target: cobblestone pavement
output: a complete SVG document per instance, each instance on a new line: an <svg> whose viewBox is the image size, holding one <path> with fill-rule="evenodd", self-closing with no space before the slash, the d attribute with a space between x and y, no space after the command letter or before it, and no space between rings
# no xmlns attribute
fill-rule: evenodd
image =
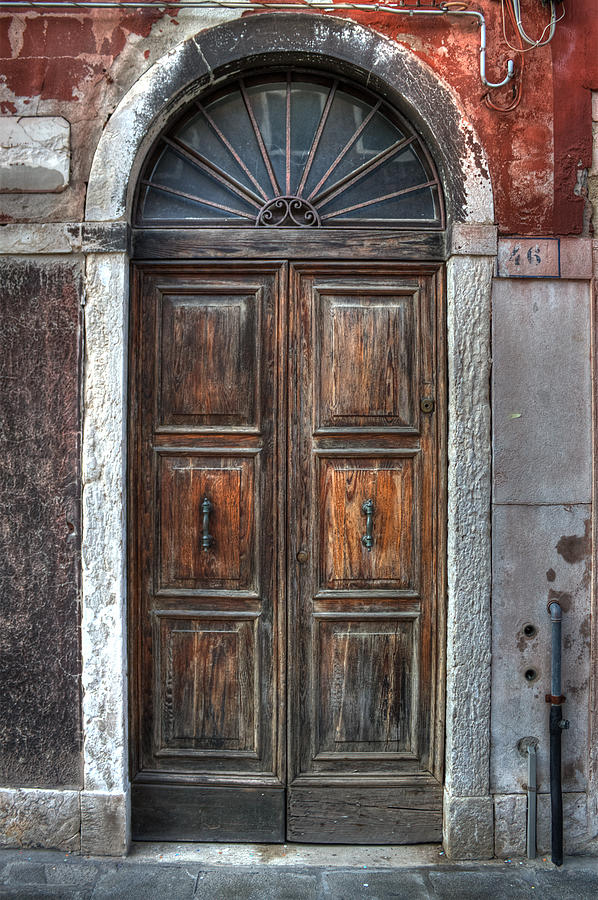
<svg viewBox="0 0 598 900"><path fill-rule="evenodd" d="M85 857L57 852L24 850L20 851L0 851L0 897L15 900L35 900L39 898L60 898L64 900L271 900L413 900L425 898L453 900L498 900L514 898L539 898L543 900L581 900L598 897L598 859L577 857L566 859L563 867L557 870L546 857L533 862L522 861L453 864L440 860L424 865L402 865L391 868L362 866L285 864L282 860L251 865L205 864L188 853L140 854L134 852L125 859Z"/></svg>

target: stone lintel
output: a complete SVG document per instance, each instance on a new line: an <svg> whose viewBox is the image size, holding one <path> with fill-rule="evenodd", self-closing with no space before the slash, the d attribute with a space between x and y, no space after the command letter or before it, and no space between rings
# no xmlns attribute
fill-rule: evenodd
<svg viewBox="0 0 598 900"><path fill-rule="evenodd" d="M126 252L128 239L128 231L126 223L75 223L9 224L0 226L0 255L38 255L64 254L80 252L91 253Z"/></svg>

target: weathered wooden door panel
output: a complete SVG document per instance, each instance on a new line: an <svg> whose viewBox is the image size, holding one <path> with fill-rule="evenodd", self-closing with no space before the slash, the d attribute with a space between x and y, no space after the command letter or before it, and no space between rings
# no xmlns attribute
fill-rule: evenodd
<svg viewBox="0 0 598 900"><path fill-rule="evenodd" d="M135 746L133 798L134 833L138 838L167 837L180 821L179 838L210 839L282 840L284 836L284 770L281 744L284 716L278 698L284 695L279 638L284 616L275 548L284 554L284 536L279 527L277 483L285 475L278 456L280 426L284 420L278 351L282 295L287 280L284 264L146 265L137 272L138 303L133 321L133 406L137 413L131 442L138 454L133 465L131 530L134 534L132 598L136 615L137 715L133 723ZM197 808L181 801L183 781Z"/></svg>
<svg viewBox="0 0 598 900"><path fill-rule="evenodd" d="M440 752L435 736L438 629L436 556L440 549L437 417L420 410L421 399L437 401L436 352L437 309L434 277L386 264L293 264L290 279L291 345L299 351L291 357L289 528L290 569L289 689L290 693L288 839L326 842L435 841L441 836Z"/></svg>
<svg viewBox="0 0 598 900"><path fill-rule="evenodd" d="M158 323L159 357L159 428L181 427L192 430L206 426L236 428L259 428L259 393L260 325L263 303L261 286L250 292L244 285L227 285L199 294L163 294L161 298L161 319Z"/></svg>
<svg viewBox="0 0 598 900"><path fill-rule="evenodd" d="M441 840L442 668L442 590L443 518L441 347L442 295L437 271L386 263L223 263L147 263L136 270L132 338L131 501L130 505L133 690L133 820L136 839L282 841L394 843ZM423 413L423 398L438 408Z"/></svg>
<svg viewBox="0 0 598 900"><path fill-rule="evenodd" d="M392 290L381 286L372 292L353 278L349 283L314 291L313 325L316 355L314 377L314 392L316 396L316 429L319 434L329 429L384 430L416 430L416 402L419 360L417 349L418 315L417 295L404 289ZM359 365L347 365L348 360L359 360Z"/></svg>
<svg viewBox="0 0 598 900"><path fill-rule="evenodd" d="M347 784L339 787L295 786L290 793L288 812L290 834L289 841L321 843L408 844L427 842L440 842L442 838L442 821L438 812L442 804L442 789L435 779L424 777L405 786L379 786L367 784L357 788Z"/></svg>
<svg viewBox="0 0 598 900"><path fill-rule="evenodd" d="M417 528L420 516L418 507L420 454L409 450L409 455L377 458L373 456L352 456L348 447L342 457L326 455L329 451L316 449L314 461L319 478L319 494L316 512L319 523L319 589L378 588L400 590L417 590L419 586L419 534ZM364 541L367 537L367 517L364 506L369 500L372 504L371 551L366 551Z"/></svg>
<svg viewBox="0 0 598 900"><path fill-rule="evenodd" d="M198 451L194 454L166 450L158 453L158 490L159 506L158 545L160 549L159 589L195 588L202 590L210 589L255 590L257 586L257 555L255 524L255 489L259 463L255 454L247 455L207 456ZM207 515L208 531L204 547L203 511L202 505L206 498L210 505Z"/></svg>

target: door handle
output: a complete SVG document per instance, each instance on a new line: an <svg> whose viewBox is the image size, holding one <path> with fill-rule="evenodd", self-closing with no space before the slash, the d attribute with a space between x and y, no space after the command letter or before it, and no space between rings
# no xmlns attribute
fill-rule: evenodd
<svg viewBox="0 0 598 900"><path fill-rule="evenodd" d="M372 499L367 499L362 506L362 511L366 516L366 533L362 536L361 540L366 549L370 552L374 543L372 532L373 532L373 517L375 509L374 503Z"/></svg>
<svg viewBox="0 0 598 900"><path fill-rule="evenodd" d="M202 547L203 551L207 551L213 543L213 537L209 533L209 518L210 512L214 507L207 497L204 497L201 505L201 509L203 514L202 537Z"/></svg>

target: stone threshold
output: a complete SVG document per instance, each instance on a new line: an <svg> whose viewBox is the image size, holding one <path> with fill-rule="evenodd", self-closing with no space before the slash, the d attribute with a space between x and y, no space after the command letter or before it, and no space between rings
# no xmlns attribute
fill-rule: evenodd
<svg viewBox="0 0 598 900"><path fill-rule="evenodd" d="M198 862L203 865L216 866L251 867L263 865L286 867L311 868L400 868L439 865L447 860L441 844L401 845L323 845L290 843L286 844L255 844L164 842L132 842L126 861L142 864L166 863L171 864Z"/></svg>

